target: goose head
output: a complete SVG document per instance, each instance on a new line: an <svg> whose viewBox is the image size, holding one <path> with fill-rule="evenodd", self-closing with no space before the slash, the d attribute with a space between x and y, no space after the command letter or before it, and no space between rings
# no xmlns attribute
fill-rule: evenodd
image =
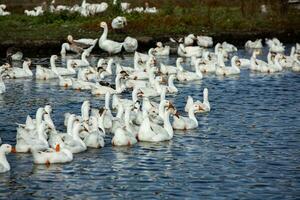
<svg viewBox="0 0 300 200"><path fill-rule="evenodd" d="M156 45L157 47L162 48L163 46L162 42L157 42Z"/></svg>
<svg viewBox="0 0 300 200"><path fill-rule="evenodd" d="M0 151L6 153L4 154L12 153L16 153L16 148L11 146L12 145L6 144L2 144L0 148Z"/></svg>
<svg viewBox="0 0 300 200"><path fill-rule="evenodd" d="M101 22L100 25L100 27L104 29L107 28L107 23L105 22Z"/></svg>
<svg viewBox="0 0 300 200"><path fill-rule="evenodd" d="M67 37L67 41L70 43L73 43L73 36L72 35L68 35Z"/></svg>
<svg viewBox="0 0 300 200"><path fill-rule="evenodd" d="M46 105L44 108L44 109L46 113L46 114L50 114L52 111L52 107L50 105Z"/></svg>

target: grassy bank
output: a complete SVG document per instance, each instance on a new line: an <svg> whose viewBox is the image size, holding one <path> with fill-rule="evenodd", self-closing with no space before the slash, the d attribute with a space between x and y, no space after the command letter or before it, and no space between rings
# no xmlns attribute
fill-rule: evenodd
<svg viewBox="0 0 300 200"><path fill-rule="evenodd" d="M268 35L280 33L290 33L299 37L300 29L300 14L299 10L290 8L284 12L282 12L272 4L268 6L268 12L263 14L259 9L259 5L255 10L249 6L238 3L231 3L230 5L206 3L194 1L190 1L190 4L181 4L175 0L172 1L163 1L159 8L160 12L156 14L141 14L137 13L127 14L122 14L117 8L110 6L107 11L99 15L85 18L78 15L65 12L57 14L47 13L39 17L29 17L22 14L14 14L10 16L0 17L0 45L5 46L13 44L21 44L25 41L29 42L47 42L55 44L64 41L68 34L72 34L75 38L86 37L95 38L99 37L102 31L99 26L101 21L111 22L114 17L121 14L127 17L128 25L122 32L117 32L113 30L109 30L109 38L121 41L128 35L141 39L146 38L166 38L170 36L177 37L190 33L210 35L218 37L227 33L232 36L232 40L236 40L235 35L244 35L251 38L264 33Z"/></svg>

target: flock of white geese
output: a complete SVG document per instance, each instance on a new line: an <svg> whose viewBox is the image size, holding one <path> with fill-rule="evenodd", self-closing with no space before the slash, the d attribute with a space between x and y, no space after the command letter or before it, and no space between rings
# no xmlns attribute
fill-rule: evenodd
<svg viewBox="0 0 300 200"><path fill-rule="evenodd" d="M205 36L195 36L191 34L177 41L171 38L170 40L178 44L177 50L178 56L175 67L162 62L158 65L157 56L168 56L170 52L170 47L158 42L156 47L149 49L147 54L140 53L134 50L133 66L123 66L112 58L108 60L100 58L96 66L91 66L87 58L97 43L101 49L111 54L119 53L125 47L124 43L120 43L107 39L107 24L102 21L101 26L104 30L99 40L95 39L83 39L75 40L69 36L68 43L62 44L61 55L67 67L56 67L57 54L50 57L50 68L37 65L35 73L30 69L31 59L25 59L21 68L12 66L9 62L0 67L0 93L5 93L5 86L3 79L31 78L35 76L36 80L57 80L60 86L72 89L89 91L94 95L105 95L105 106L100 108L93 108L88 100L84 101L81 108L81 115L76 115L72 113L64 113L66 131L58 130L51 119L52 109L50 105L38 108L34 118L27 116L25 124L18 124L15 147L8 144L2 144L0 148L0 172L10 171L10 166L5 155L10 152L32 153L34 163L39 164L65 163L73 161L73 155L87 150L87 148L103 148L106 135L112 135L111 145L116 146L131 146L140 141L149 142L160 142L170 140L174 137L174 130L186 130L198 128L198 121L194 114L206 112L210 112L211 108L208 97L208 88L203 88L203 101L195 100L189 95L184 110L188 114L180 115L174 104L165 97L171 93L175 94L180 92L173 81L183 82L196 81L202 79L209 74L215 74L221 76L239 75L242 67L261 73L275 73L287 69L300 72L300 47L298 43L292 49L290 55L284 55L285 48L281 42L277 39L266 40L269 50L267 62L258 59L259 49L263 47L262 40L248 41L244 47L254 49L250 59L236 57L233 52L238 49L231 44L225 42L216 44L214 48L207 49L213 45L212 38ZM190 57L193 72L183 68L183 57ZM8 56L13 61L22 59L22 53L17 51L11 51ZM126 90L132 90L132 99L122 99L119 95ZM77 53L82 52L80 60L66 54L73 51ZM107 77L113 79L115 84L106 81ZM230 59L229 66L225 66L225 61ZM158 97L159 101L155 101L153 97Z"/></svg>
<svg viewBox="0 0 300 200"><path fill-rule="evenodd" d="M83 0L81 4L80 5L76 4L72 6L62 5L60 5L56 4L55 0L52 0L48 8L46 8L46 2L43 2L42 5L34 7L32 10L23 10L25 15L35 17L43 15L47 10L51 13L57 13L65 11L72 13L77 13L84 17L93 16L97 14L105 12L108 8L109 4L105 2L97 3L89 3L85 0ZM145 7L137 7L131 8L131 7L130 3L126 2L120 2L120 5L122 12L127 13L137 12L140 13L157 13L158 9L155 7L149 7L149 6L148 2L145 3ZM11 12L5 10L7 8L5 4L0 4L0 16L4 16L11 15ZM117 4L117 0L113 0L113 2L112 6L116 6Z"/></svg>

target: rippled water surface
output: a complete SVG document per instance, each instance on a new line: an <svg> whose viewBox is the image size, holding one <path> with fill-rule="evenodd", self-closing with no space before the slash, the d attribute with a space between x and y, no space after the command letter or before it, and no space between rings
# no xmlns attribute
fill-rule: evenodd
<svg viewBox="0 0 300 200"><path fill-rule="evenodd" d="M58 199L102 199L106 198L113 199L135 198L140 199L205 199L210 198L219 199L262 199L266 198L283 199L294 199L299 197L300 181L300 75L287 71L272 75L262 75L249 73L248 69L243 69L241 75L236 77L219 78L213 75L205 76L203 80L187 84L176 84L181 92L176 96L166 96L176 104L178 109L182 111L188 94L197 99L202 99L202 91L204 87L208 88L212 109L210 113L197 116L200 125L198 129L186 132L176 132L172 141L154 144L146 143L139 143L131 148L118 148L110 146L111 136L106 137L106 146L99 150L89 150L83 153L75 155L73 162L63 165L51 165L50 167L34 165L31 154L8 154L8 159L11 164L11 171L0 175L0 198L25 199L53 198ZM91 100L93 107L104 105L104 97L94 97L87 92L77 92L60 88L55 81L40 82L33 80L6 80L7 92L0 96L0 136L5 143L15 144L16 123L23 123L28 113L33 116L37 108L46 104L51 104L54 110L53 119L59 130L65 130L63 126L63 114L67 112L80 113L80 107L82 102L87 99ZM175 63L176 56L161 60L167 63ZM125 64L132 63L132 57L126 57L121 61ZM243 51L239 51L239 55L250 57Z"/></svg>

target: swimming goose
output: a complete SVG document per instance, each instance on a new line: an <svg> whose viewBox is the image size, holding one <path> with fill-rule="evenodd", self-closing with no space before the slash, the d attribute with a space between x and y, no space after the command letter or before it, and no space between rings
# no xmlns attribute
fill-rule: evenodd
<svg viewBox="0 0 300 200"><path fill-rule="evenodd" d="M170 112L170 111L171 110L167 109L164 114L164 125L163 127L158 125L151 125L148 114L147 112L144 112L144 119L140 127L139 132L137 137L139 141L152 142L158 142L170 140L173 138L173 129L171 124L169 120Z"/></svg>
<svg viewBox="0 0 300 200"><path fill-rule="evenodd" d="M153 54L156 56L168 56L170 53L170 46L163 46L162 42L157 42L156 45L158 47L154 48L154 50Z"/></svg>
<svg viewBox="0 0 300 200"><path fill-rule="evenodd" d="M198 46L186 46L186 48L183 44L179 44L177 52L179 56L184 57L190 57L194 56L197 57L201 57L202 55L202 48Z"/></svg>
<svg viewBox="0 0 300 200"><path fill-rule="evenodd" d="M233 44L228 43L224 41L221 46L222 46L223 49L229 53L234 52L238 51L237 50L237 46L236 48Z"/></svg>
<svg viewBox="0 0 300 200"><path fill-rule="evenodd" d="M181 82L192 81L199 80L203 78L203 76L199 68L198 67L194 68L196 69L196 73L194 72L187 71L183 69L183 68L180 63L179 67L178 65L179 71L177 73L177 79ZM183 62L182 57L180 61Z"/></svg>
<svg viewBox="0 0 300 200"><path fill-rule="evenodd" d="M76 74L76 72L74 68L73 67L74 65L67 64L67 68L61 67L56 67L55 61L58 59L57 55L52 55L50 58L50 62L51 70L59 76L65 76L72 75Z"/></svg>
<svg viewBox="0 0 300 200"><path fill-rule="evenodd" d="M4 82L3 81L2 76L0 76L0 94L2 94L6 91L6 87Z"/></svg>
<svg viewBox="0 0 300 200"><path fill-rule="evenodd" d="M46 165L58 163L64 163L71 162L73 159L73 155L71 151L65 148L61 148L60 144L57 144L55 148L56 149L53 149L51 148L44 151L34 151L32 152L33 158L35 164L46 164Z"/></svg>
<svg viewBox="0 0 300 200"><path fill-rule="evenodd" d="M79 132L81 129L81 125L79 121L75 120L73 124L72 131L72 137L69 137L64 135L62 138L62 139L64 143L64 148L68 149L69 150L73 153L79 153L85 151L87 148L85 144L79 136Z"/></svg>
<svg viewBox="0 0 300 200"><path fill-rule="evenodd" d="M196 40L196 38L194 34L189 34L189 35L183 38L181 38L180 37L179 42L184 42L182 43L186 46L192 46L194 44L194 40Z"/></svg>
<svg viewBox="0 0 300 200"><path fill-rule="evenodd" d="M87 56L89 56L89 53L86 51L84 51L81 56L81 59L69 59L67 62L67 69L78 68L82 67L86 67L90 66L90 64L87 59Z"/></svg>
<svg viewBox="0 0 300 200"><path fill-rule="evenodd" d="M122 49L123 43L121 43L110 40L107 39L108 29L106 22L101 22L100 27L102 27L104 30L102 35L99 40L99 47L103 50L109 53L110 54L115 54L120 53Z"/></svg>
<svg viewBox="0 0 300 200"><path fill-rule="evenodd" d="M100 123L102 124L98 124L98 120L96 117L92 116L91 116L89 120L90 122L89 131L88 129L89 134L83 140L87 147L94 148L103 148L104 146L104 141L105 131L103 123L103 117L100 117ZM104 110L101 115L102 116L105 114L105 110ZM102 127L100 131L99 126Z"/></svg>
<svg viewBox="0 0 300 200"><path fill-rule="evenodd" d="M15 148L8 144L2 144L0 147L0 173L4 173L8 171L10 171L10 165L7 160L6 158L6 154L13 152L11 153L16 153Z"/></svg>
<svg viewBox="0 0 300 200"><path fill-rule="evenodd" d="M79 54L83 52L83 48L73 45L71 45L68 43L63 43L61 47L61 49L60 53L62 57L62 58L66 57L67 51L70 51L74 53Z"/></svg>
<svg viewBox="0 0 300 200"><path fill-rule="evenodd" d="M138 132L138 130L129 122L130 118L130 107L127 107L125 111L125 117L124 115L125 121L125 127L119 127L115 130L114 135L114 136L112 139L112 145L115 146L131 146L137 143L136 136Z"/></svg>
<svg viewBox="0 0 300 200"><path fill-rule="evenodd" d="M123 44L123 48L124 46L125 51L131 53L136 51L138 47L138 43L137 39L136 39L132 37L127 36L124 41Z"/></svg>
<svg viewBox="0 0 300 200"><path fill-rule="evenodd" d="M72 86L72 79L70 78L65 78L59 75L59 86L67 88Z"/></svg>
<svg viewBox="0 0 300 200"><path fill-rule="evenodd" d="M126 86L125 85L121 83L121 79L124 78L122 74L117 74L116 78L115 79L115 83L116 87L115 89L107 86L97 85L92 85L91 92L94 95L105 95L107 93L114 94L118 94L123 92L126 88Z"/></svg>
<svg viewBox="0 0 300 200"><path fill-rule="evenodd" d="M31 63L31 60L30 59L26 59L23 63L22 66L22 68L16 67L11 68L13 69L9 69L7 75L11 78L15 79L20 78L29 78L33 76L33 74L29 67L30 67Z"/></svg>
<svg viewBox="0 0 300 200"><path fill-rule="evenodd" d="M194 105L189 108L188 117L179 116L179 115L177 112L173 118L173 122L172 126L174 129L185 130L194 129L198 127L198 121L196 118L194 113L197 111L199 111L203 109L198 105Z"/></svg>
<svg viewBox="0 0 300 200"><path fill-rule="evenodd" d="M175 76L174 74L173 74L169 76L168 81L168 86L166 88L169 94L170 93L178 93L178 90L174 84Z"/></svg>
<svg viewBox="0 0 300 200"><path fill-rule="evenodd" d="M262 39L258 39L254 41L248 40L245 44L245 48L248 49L259 49L263 48L262 41Z"/></svg>
<svg viewBox="0 0 300 200"><path fill-rule="evenodd" d="M176 74L180 68L180 64L183 63L183 59L179 57L179 58L176 59L176 66L166 65L161 62L160 65L161 65L160 68L160 72L164 74Z"/></svg>
<svg viewBox="0 0 300 200"><path fill-rule="evenodd" d="M196 112L209 112L211 108L210 105L208 98L208 90L206 87L203 91L203 102L200 102L198 99L195 103L192 97L190 96L188 96L187 102L185 106L185 112L189 112L190 107L192 107L194 105L199 105L201 108L201 110L196 110Z"/></svg>
<svg viewBox="0 0 300 200"><path fill-rule="evenodd" d="M231 65L230 67L226 67L223 60L223 56L219 55L220 60L221 60L219 65L216 70L216 75L221 76L235 75L240 74L240 68L239 70L240 63L237 56L232 57L231 61Z"/></svg>
<svg viewBox="0 0 300 200"><path fill-rule="evenodd" d="M213 38L208 36L197 36L197 38L196 38L198 46L208 48L213 46Z"/></svg>
<svg viewBox="0 0 300 200"><path fill-rule="evenodd" d="M54 79L58 78L58 75L50 69L40 66L42 65L37 65L36 68L36 79L39 80L45 80Z"/></svg>

